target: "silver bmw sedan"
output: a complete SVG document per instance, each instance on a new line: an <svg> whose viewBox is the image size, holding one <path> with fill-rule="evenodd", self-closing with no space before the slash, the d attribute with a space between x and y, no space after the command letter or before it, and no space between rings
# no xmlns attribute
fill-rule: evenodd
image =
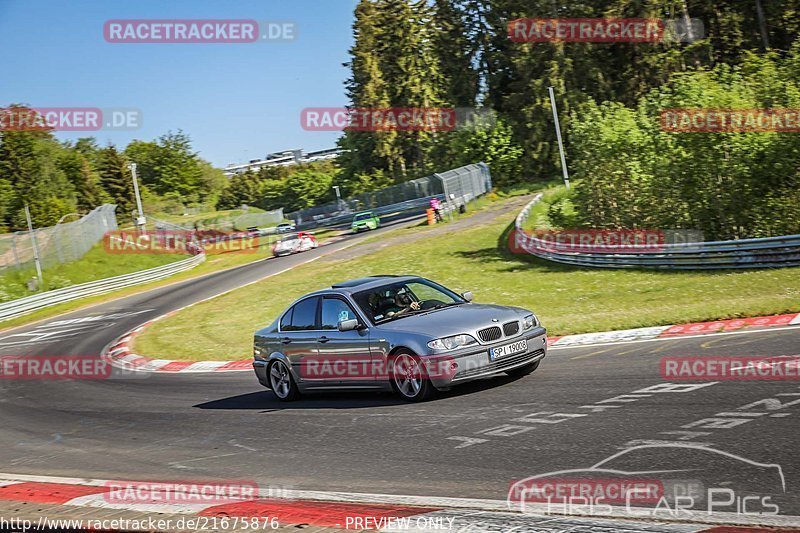
<svg viewBox="0 0 800 533"><path fill-rule="evenodd" d="M407 401L423 401L436 392L462 383L503 373L518 376L526 375L535 370L547 353L546 330L531 311L516 307L472 303L472 292L458 294L434 282L421 277L380 275L350 280L306 295L296 301L271 324L255 333L253 366L258 380L281 400L290 402L306 392L339 389L361 389L392 390Z"/></svg>

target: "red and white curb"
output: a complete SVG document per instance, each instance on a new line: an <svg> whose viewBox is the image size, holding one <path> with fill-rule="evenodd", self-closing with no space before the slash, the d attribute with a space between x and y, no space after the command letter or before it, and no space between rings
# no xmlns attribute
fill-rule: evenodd
<svg viewBox="0 0 800 533"><path fill-rule="evenodd" d="M580 334L548 338L548 345L555 348L602 344L692 336L774 327L794 325L800 324L800 313L714 321L639 328L626 330Z"/></svg>
<svg viewBox="0 0 800 533"><path fill-rule="evenodd" d="M134 337L155 321L172 315L174 312L158 317L141 325L114 341L102 351L101 356L115 367L134 372L193 373L220 372L226 372L252 370L252 360L234 361L201 361L197 362L162 359L155 359L139 355L132 352L130 346Z"/></svg>
<svg viewBox="0 0 800 533"><path fill-rule="evenodd" d="M402 531L445 530L463 532L495 531L499 532L522 531L544 532L577 531L637 532L641 531L686 533L695 532L734 533L780 532L799 531L800 517L772 515L739 515L731 513L685 514L682 522L659 518L652 520L630 520L620 516L595 517L509 512L506 501L337 492L282 490L282 497L269 496L269 489L259 489L257 497L221 503L115 503L111 487L129 484L134 487L146 483L0 473L0 501L33 503L85 508L214 517L238 517L274 519L282 525L299 524L357 530ZM191 501L191 494L173 492L169 500L179 500L182 494ZM731 523L748 528L730 527ZM84 519L92 520L88 512Z"/></svg>
<svg viewBox="0 0 800 533"><path fill-rule="evenodd" d="M789 314L661 326L657 326L615 331L570 335L558 337L548 337L548 346L552 349L642 341L759 330L765 328L800 325L800 313ZM149 358L132 352L130 346L135 336L155 321L173 315L177 310L143 324L114 341L103 350L102 356L114 366L131 371L145 372L188 373L213 372L235 372L252 370L252 360L234 361L206 361L196 362Z"/></svg>

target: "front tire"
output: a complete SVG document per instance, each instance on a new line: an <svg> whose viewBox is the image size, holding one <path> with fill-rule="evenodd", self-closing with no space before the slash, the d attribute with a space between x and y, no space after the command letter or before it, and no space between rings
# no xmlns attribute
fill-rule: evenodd
<svg viewBox="0 0 800 533"><path fill-rule="evenodd" d="M539 360L508 371L506 372L509 376L514 377L522 377L527 375L531 373L537 369L541 361Z"/></svg>
<svg viewBox="0 0 800 533"><path fill-rule="evenodd" d="M299 390L291 375L287 366L283 361L277 360L270 364L267 373L271 388L276 397L281 401L288 402L295 400L300 396Z"/></svg>
<svg viewBox="0 0 800 533"><path fill-rule="evenodd" d="M390 367L391 371L389 377L391 385L396 394L406 401L413 402L419 402L427 400L434 394L435 390L428 377L421 365L419 357L408 351L400 351L392 357Z"/></svg>

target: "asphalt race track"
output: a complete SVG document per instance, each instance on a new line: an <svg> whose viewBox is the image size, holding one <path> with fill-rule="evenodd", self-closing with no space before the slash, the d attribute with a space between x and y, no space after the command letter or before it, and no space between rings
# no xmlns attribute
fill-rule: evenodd
<svg viewBox="0 0 800 533"><path fill-rule="evenodd" d="M772 477L749 476L752 491L772 494L782 514L800 515L800 461L796 458L800 433L800 381L665 382L658 367L662 356L792 355L800 353L800 329L794 328L551 350L536 373L518 380L502 377L462 386L423 404L404 404L388 394L344 393L310 396L286 405L260 386L251 372L139 376L88 381L34 381L0 380L0 463L3 472L112 479L170 480L201 479L249 479L264 487L477 498L505 499L511 482L534 475L567 469L585 469L624 450L641 445L665 445L648 449L647 466L679 470L691 452L665 444L699 444L730 454L692 463L692 471L681 475L710 485L753 462L781 465L786 493L776 489ZM94 355L119 335L158 315L344 247L359 235L304 254L268 260L124 298L0 335L0 355ZM489 301L492 295L476 295L476 300ZM91 320L66 322L81 317L102 317Z"/></svg>

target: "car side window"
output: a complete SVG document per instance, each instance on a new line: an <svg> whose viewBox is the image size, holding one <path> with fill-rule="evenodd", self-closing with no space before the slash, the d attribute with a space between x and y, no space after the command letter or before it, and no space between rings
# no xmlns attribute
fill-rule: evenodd
<svg viewBox="0 0 800 533"><path fill-rule="evenodd" d="M345 301L339 298L330 297L323 298L322 309L321 329L338 329L338 323L344 320L357 319L357 316L351 306Z"/></svg>
<svg viewBox="0 0 800 533"><path fill-rule="evenodd" d="M292 307L285 313L281 320L280 325L280 331L291 331L291 322L294 308Z"/></svg>
<svg viewBox="0 0 800 533"><path fill-rule="evenodd" d="M317 326L317 309L319 297L311 297L300 302L295 305L292 312L291 326L290 330L294 331L303 330L312 330L319 329Z"/></svg>

